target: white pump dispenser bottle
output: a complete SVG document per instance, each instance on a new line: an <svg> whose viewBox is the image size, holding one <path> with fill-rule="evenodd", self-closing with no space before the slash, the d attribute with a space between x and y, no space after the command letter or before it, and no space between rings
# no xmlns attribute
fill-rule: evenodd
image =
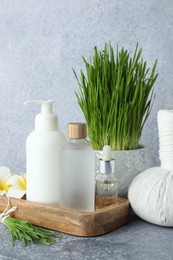
<svg viewBox="0 0 173 260"><path fill-rule="evenodd" d="M35 129L28 137L26 141L26 162L27 184L27 200L41 203L50 204L59 204L59 152L62 146L66 143L66 139L63 133L58 130L58 119L56 115L52 112L52 107L53 101L51 100L46 101L42 100L31 100L23 103L28 106L33 105L41 105L41 113L36 116L35 121Z"/></svg>

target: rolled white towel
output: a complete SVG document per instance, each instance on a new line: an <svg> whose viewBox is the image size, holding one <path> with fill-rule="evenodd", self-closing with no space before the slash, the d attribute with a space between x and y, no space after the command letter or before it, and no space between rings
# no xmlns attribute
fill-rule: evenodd
<svg viewBox="0 0 173 260"><path fill-rule="evenodd" d="M173 110L160 110L158 113L157 117L158 127L159 136L172 135L173 135Z"/></svg>
<svg viewBox="0 0 173 260"><path fill-rule="evenodd" d="M159 152L159 156L161 163L161 167L166 169L173 170L173 110L161 110L158 112L157 119L158 123L159 141L160 147Z"/></svg>

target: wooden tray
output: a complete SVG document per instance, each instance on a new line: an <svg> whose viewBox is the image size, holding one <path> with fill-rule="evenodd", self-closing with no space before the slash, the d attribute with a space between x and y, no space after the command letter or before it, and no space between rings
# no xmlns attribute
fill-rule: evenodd
<svg viewBox="0 0 173 260"><path fill-rule="evenodd" d="M118 198L117 202L107 206L97 209L93 212L79 212L69 209L62 208L58 206L35 203L22 199L16 199L10 198L10 207L16 206L18 207L16 211L10 215L14 217L25 220L35 225L66 233L75 235L80 236L97 236L105 234L127 223L128 221L129 207L129 203L127 199L122 198ZM0 212L4 211L7 205L7 198L0 195Z"/></svg>

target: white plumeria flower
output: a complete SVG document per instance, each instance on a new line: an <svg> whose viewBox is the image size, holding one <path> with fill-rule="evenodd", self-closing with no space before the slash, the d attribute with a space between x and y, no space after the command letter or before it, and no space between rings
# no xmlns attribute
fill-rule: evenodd
<svg viewBox="0 0 173 260"><path fill-rule="evenodd" d="M4 166L0 167L0 194L1 196L5 194L7 192L8 192L10 186L9 186L7 182L8 182L8 180L11 175L10 169L8 167Z"/></svg>
<svg viewBox="0 0 173 260"><path fill-rule="evenodd" d="M26 174L22 174L22 172L19 176L18 174L12 175L10 176L7 181L7 185L9 185L10 186L8 190L8 193L9 197L18 198L22 198L26 193Z"/></svg>

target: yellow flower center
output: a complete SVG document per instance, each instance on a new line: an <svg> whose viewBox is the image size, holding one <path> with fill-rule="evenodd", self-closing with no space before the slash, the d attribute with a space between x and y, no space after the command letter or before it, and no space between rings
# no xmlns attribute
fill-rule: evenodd
<svg viewBox="0 0 173 260"><path fill-rule="evenodd" d="M21 177L19 180L19 185L22 189L26 190L26 179L22 174Z"/></svg>
<svg viewBox="0 0 173 260"><path fill-rule="evenodd" d="M8 185L6 185L7 180L3 180L5 181L0 182L0 190L8 192L7 191L9 190L10 186Z"/></svg>

